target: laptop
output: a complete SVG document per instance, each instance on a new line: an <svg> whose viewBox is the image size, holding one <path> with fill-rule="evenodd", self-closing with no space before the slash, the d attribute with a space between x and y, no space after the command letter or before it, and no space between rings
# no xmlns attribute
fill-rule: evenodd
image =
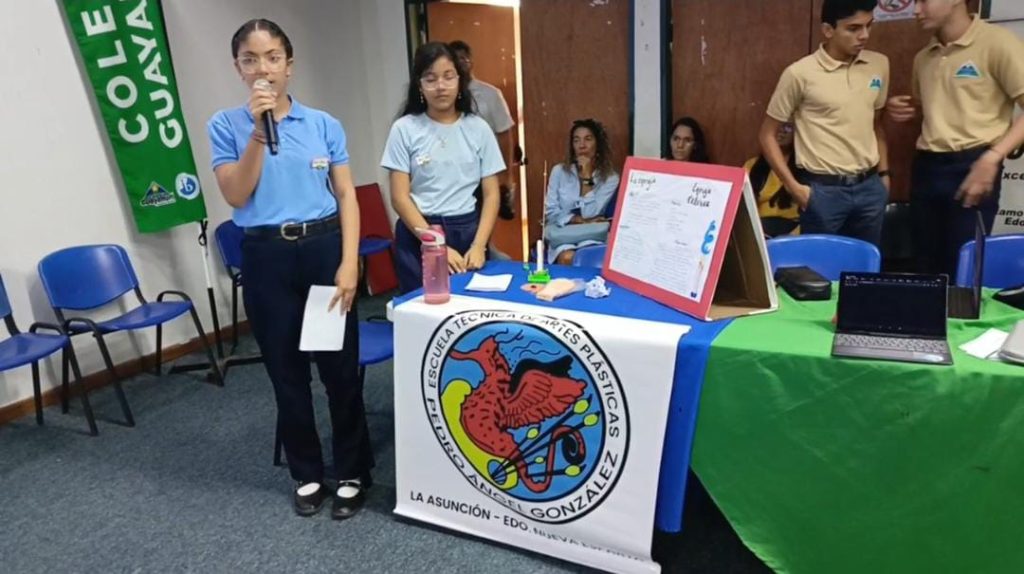
<svg viewBox="0 0 1024 574"><path fill-rule="evenodd" d="M840 275L836 334L833 341L832 356L949 365L953 363L947 339L947 298L948 278L944 275L930 275L844 272Z"/></svg>
<svg viewBox="0 0 1024 574"><path fill-rule="evenodd" d="M961 319L976 319L980 318L983 273L984 269L985 243L986 232L983 220L980 212L975 211L975 234L971 287L950 286L948 293L948 307L949 317Z"/></svg>

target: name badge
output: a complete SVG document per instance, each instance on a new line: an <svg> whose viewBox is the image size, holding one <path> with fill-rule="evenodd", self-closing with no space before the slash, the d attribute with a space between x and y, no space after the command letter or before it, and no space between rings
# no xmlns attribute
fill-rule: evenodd
<svg viewBox="0 0 1024 574"><path fill-rule="evenodd" d="M421 154L414 158L416 165L421 166L425 165L431 162L431 157L427 154Z"/></svg>
<svg viewBox="0 0 1024 574"><path fill-rule="evenodd" d="M311 165L312 168L318 170L323 170L328 168L330 164L329 158L323 157L317 157L312 160Z"/></svg>

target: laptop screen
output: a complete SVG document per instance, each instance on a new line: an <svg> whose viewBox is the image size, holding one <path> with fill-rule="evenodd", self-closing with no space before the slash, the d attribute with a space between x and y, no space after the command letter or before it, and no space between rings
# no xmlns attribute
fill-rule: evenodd
<svg viewBox="0 0 1024 574"><path fill-rule="evenodd" d="M888 274L880 273L844 273L840 277L838 308L838 331L845 332L927 337L946 337L947 276L943 275Z"/></svg>

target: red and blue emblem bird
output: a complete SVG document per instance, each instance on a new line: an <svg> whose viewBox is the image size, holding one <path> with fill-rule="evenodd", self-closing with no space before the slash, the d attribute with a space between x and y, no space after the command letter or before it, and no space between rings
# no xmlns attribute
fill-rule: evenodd
<svg viewBox="0 0 1024 574"><path fill-rule="evenodd" d="M475 361L484 372L483 382L466 397L462 406L460 420L469 438L481 449L489 454L503 459L503 466L510 470L514 467L523 484L531 491L537 493L546 491L554 474L555 446L564 439L570 439L572 458L578 460L583 458L584 440L577 429L558 425L550 433L546 470L537 481L530 473L525 458L529 453L523 452L509 430L539 424L569 411L584 392L586 383L568 375L573 362L572 356L565 356L547 363L531 359L521 360L513 373L495 337L487 337L475 350L466 352L454 351L449 355L452 359Z"/></svg>

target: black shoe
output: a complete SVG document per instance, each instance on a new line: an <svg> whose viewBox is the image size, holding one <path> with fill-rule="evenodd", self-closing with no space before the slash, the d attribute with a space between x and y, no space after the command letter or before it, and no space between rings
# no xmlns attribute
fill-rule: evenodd
<svg viewBox="0 0 1024 574"><path fill-rule="evenodd" d="M296 514L305 517L312 516L318 513L322 508L329 495L327 487L321 483L299 483L296 487L293 499L293 504ZM314 492L309 494L303 495L299 493L301 488L310 484L319 484L319 488Z"/></svg>
<svg viewBox="0 0 1024 574"><path fill-rule="evenodd" d="M344 480L339 482L334 495L331 515L334 520L342 520L350 518L359 513L365 502L365 492L368 487L357 480ZM342 496L343 489L347 492ZM354 493L350 492L355 489Z"/></svg>

